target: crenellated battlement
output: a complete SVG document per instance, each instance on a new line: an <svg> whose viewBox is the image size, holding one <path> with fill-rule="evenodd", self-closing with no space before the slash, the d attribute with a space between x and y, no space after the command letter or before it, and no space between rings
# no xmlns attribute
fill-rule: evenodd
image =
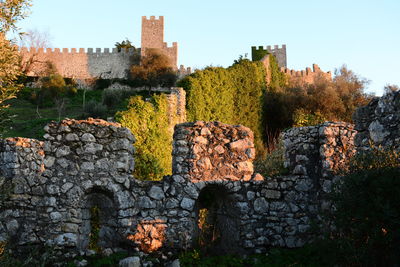
<svg viewBox="0 0 400 267"><path fill-rule="evenodd" d="M82 48L47 48L25 47L19 47L19 51L23 54L27 53L38 54L100 54L98 55L105 54L128 54L132 55L136 53L136 50L133 48L125 49L121 49L119 52L117 48Z"/></svg>
<svg viewBox="0 0 400 267"><path fill-rule="evenodd" d="M286 68L280 68L280 71L284 73L288 76L290 81L296 83L304 83L311 84L315 82L317 78L324 78L329 80L333 79L330 71L326 72L322 71L318 65L313 63L312 68L308 67L304 70L294 70Z"/></svg>
<svg viewBox="0 0 400 267"><path fill-rule="evenodd" d="M151 21L155 22L158 21L163 22L164 20L164 16L159 16L157 19L156 16L150 16L148 19L147 16L142 16L142 21Z"/></svg>
<svg viewBox="0 0 400 267"><path fill-rule="evenodd" d="M266 47L262 46L253 46L251 47L252 53L252 60L255 61L259 61L263 59L266 55L270 54L274 55L280 68L281 67L287 68L287 64L286 45L284 44L280 46L278 45L273 45L275 46L267 45Z"/></svg>

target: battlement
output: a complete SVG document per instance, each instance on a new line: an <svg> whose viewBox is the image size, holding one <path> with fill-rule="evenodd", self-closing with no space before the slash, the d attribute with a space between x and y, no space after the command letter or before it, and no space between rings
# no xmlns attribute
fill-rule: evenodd
<svg viewBox="0 0 400 267"><path fill-rule="evenodd" d="M177 48L178 46L177 42L173 42L172 45L173 46L168 46L168 43L167 42L163 42L163 48Z"/></svg>
<svg viewBox="0 0 400 267"><path fill-rule="evenodd" d="M119 52L117 48L85 48L49 48L23 47L19 47L19 50L21 54L97 54L101 55L102 54L127 54L131 55L135 54L136 49L132 48L126 49L121 49Z"/></svg>
<svg viewBox="0 0 400 267"><path fill-rule="evenodd" d="M259 61L263 59L267 54L271 54L274 55L280 68L281 67L287 68L287 64L286 45L284 44L280 46L279 45L275 45L273 46L269 45L265 47L263 46L253 46L251 47L252 55L252 60L255 61Z"/></svg>
<svg viewBox="0 0 400 267"><path fill-rule="evenodd" d="M332 79L331 73L330 71L326 72L322 71L318 65L313 63L312 67L312 71L310 67L308 67L304 70L296 71L298 70L293 70L286 68L280 68L280 71L286 74L289 78L291 82L298 83L304 83L311 84L315 82L317 78L324 78L330 80Z"/></svg>
<svg viewBox="0 0 400 267"><path fill-rule="evenodd" d="M282 44L281 46L277 45L271 46L272 45L262 46L251 46L252 50L261 51L266 51L270 52L284 49L285 51L286 49L286 44Z"/></svg>
<svg viewBox="0 0 400 267"><path fill-rule="evenodd" d="M160 16L157 18L154 16L150 16L149 20L147 17L148 16L142 16L142 22L145 21L154 21L154 22L158 21L163 22L164 20L164 16Z"/></svg>

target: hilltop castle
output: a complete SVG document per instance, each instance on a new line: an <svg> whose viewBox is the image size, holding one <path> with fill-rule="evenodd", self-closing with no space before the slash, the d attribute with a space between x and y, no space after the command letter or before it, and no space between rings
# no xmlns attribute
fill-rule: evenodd
<svg viewBox="0 0 400 267"><path fill-rule="evenodd" d="M180 76L191 73L191 69L183 66L177 67L178 55L178 46L177 42L173 42L171 47L164 41L164 16L157 18L154 16L147 17L143 15L142 20L141 43L141 48L120 49L120 51L116 48L93 49L75 48L70 49L66 48L46 48L30 47L32 48L21 47L20 52L22 56L22 65L25 69L28 76L33 77L38 77L47 76L49 63L51 63L62 76L66 78L72 78L83 83L87 80L95 78L108 79L128 79L131 65L140 64L141 59L149 49L156 49L163 54L168 56L172 67L177 70ZM322 76L331 80L331 73L321 71L317 64L313 64L313 72L310 68L300 71L296 71L287 69L287 60L286 45L279 46L275 45L274 47L266 46L252 47L252 61L262 61L268 70L269 66L269 55L274 55L281 70L288 76L290 80L302 83L314 83L317 78Z"/></svg>
<svg viewBox="0 0 400 267"><path fill-rule="evenodd" d="M148 49L156 49L169 57L173 68L177 70L178 52L178 45L175 41L170 47L164 40L164 17L160 16L158 19L152 15L149 20L146 16L142 16L141 48L136 49L132 48L127 50L123 49L111 48L97 49L89 48L86 50L83 48L75 49L61 48L39 48L33 47L29 48L23 47L19 49L22 56L22 62L24 66L28 66L27 76L38 77L46 75L48 63L51 63L63 77L81 80L96 78L110 79L114 78L127 79L131 64L139 64L141 57L145 55ZM181 66L179 70L181 72L191 71Z"/></svg>
<svg viewBox="0 0 400 267"><path fill-rule="evenodd" d="M273 55L276 59L276 60L281 72L285 73L290 81L296 84L313 84L318 78L322 78L330 80L332 79L330 71L326 72L322 71L317 64L313 64L313 70L307 66L306 70L297 71L295 70L291 70L287 68L287 60L286 45L284 44L280 47L274 44L274 47L268 46L265 48L262 46L252 46L251 51L252 61L261 61L264 65L267 70L269 67L269 55Z"/></svg>

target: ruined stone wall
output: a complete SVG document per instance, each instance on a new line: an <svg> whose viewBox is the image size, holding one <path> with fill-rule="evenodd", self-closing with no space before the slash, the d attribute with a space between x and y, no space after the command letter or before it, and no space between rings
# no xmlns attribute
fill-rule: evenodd
<svg viewBox="0 0 400 267"><path fill-rule="evenodd" d="M299 85L309 84L313 84L320 79L331 80L332 80L332 76L330 71L326 72L322 71L317 64L313 64L313 68L311 71L311 68L306 68L306 70L297 71L295 70L290 70L286 68L281 68L281 72L285 73L287 76L290 84Z"/></svg>
<svg viewBox="0 0 400 267"><path fill-rule="evenodd" d="M114 123L91 119L86 121L67 120L47 125L44 144L34 140L24 140L22 146L10 140L3 141L0 152L3 176L0 187L2 194L0 201L0 240L11 240L18 246L29 244L45 244L55 246L67 256L76 255L77 251L88 252L91 229L92 207L98 207L100 220L99 245L103 250L117 250L123 248L137 248L146 252L158 250L174 251L193 247L206 237L198 222L205 208L212 218L216 218L214 227L219 236L216 240L205 241L220 253L262 253L272 246L298 247L312 239L315 234L310 230L312 221L318 220L319 212L324 205L323 191L331 177L331 169L340 168L336 161L346 156L345 144L350 145L354 131L346 124L327 124L317 127L300 128L287 133L285 142L291 175L272 178L262 176L253 172L254 146L252 132L246 127L229 125L217 122L200 122L179 124L175 127L173 155L173 175L165 177L162 181L138 181L132 175L134 164L134 138L128 130ZM17 167L10 158L18 160L20 172L12 171ZM214 200L211 205L208 200L211 196Z"/></svg>
<svg viewBox="0 0 400 267"><path fill-rule="evenodd" d="M369 149L371 143L377 147L382 146L388 148L392 148L400 150L400 92L389 92L382 96L383 97L373 99L368 105L358 109L353 116L358 133L354 143L360 151Z"/></svg>
<svg viewBox="0 0 400 267"><path fill-rule="evenodd" d="M131 66L139 55L141 51L136 51L132 49L127 51L122 49L119 53L115 47L111 51L106 47L103 52L99 47L95 51L89 47L86 52L83 48L77 49L73 48L70 50L64 47L61 52L59 48L52 49L48 47L45 51L42 47L38 49L34 48L29 49L24 47L20 49L21 58L24 66L29 59L33 61L27 74L29 76L39 77L48 75L48 62L54 65L59 74L64 77L85 80L83 79L100 78L106 79L117 78L126 79L128 75Z"/></svg>

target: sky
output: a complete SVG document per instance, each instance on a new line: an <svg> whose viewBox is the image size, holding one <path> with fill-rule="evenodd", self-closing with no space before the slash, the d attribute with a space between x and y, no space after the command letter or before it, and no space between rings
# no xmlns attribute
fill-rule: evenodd
<svg viewBox="0 0 400 267"><path fill-rule="evenodd" d="M400 0L287 0L283 1L257 0L146 0L142 1L130 0L109 1L105 0L34 0L30 16L18 24L23 31L36 30L49 33L51 47L66 48L113 48L114 44L128 38L136 47L140 47L142 16L164 16L165 29L164 40L170 44L178 41L178 65L182 64L194 68L202 68L206 66L229 66L241 55L251 57L251 46L281 45L286 43L288 68L298 70L317 64L325 71L334 71L344 64L361 77L371 80L366 91L381 95L386 84L400 84Z"/></svg>

